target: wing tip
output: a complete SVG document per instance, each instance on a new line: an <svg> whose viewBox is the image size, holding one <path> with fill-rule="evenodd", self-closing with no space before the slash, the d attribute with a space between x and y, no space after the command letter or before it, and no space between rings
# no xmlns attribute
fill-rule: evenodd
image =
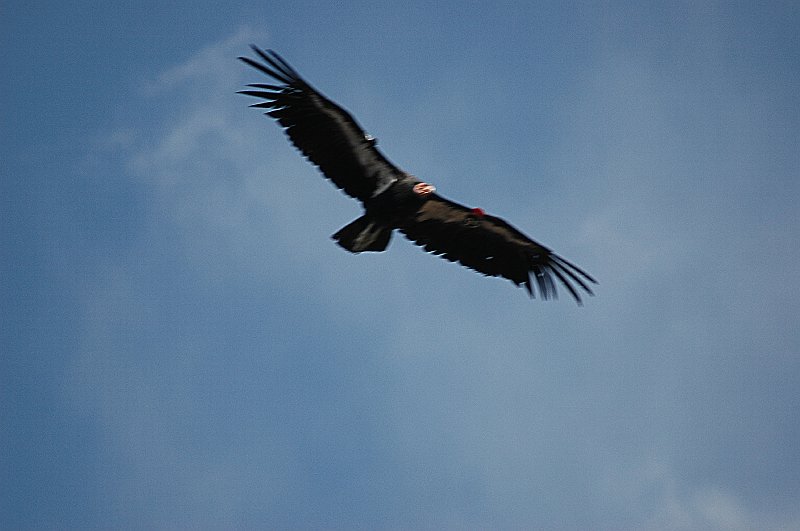
<svg viewBox="0 0 800 531"><path fill-rule="evenodd" d="M530 267L533 272L537 274L537 280L544 299L551 295L553 299L557 299L557 285L553 278L554 275L576 302L579 307L584 305L583 295L593 296L595 295L589 284L598 284L597 280L581 268L551 251L547 250L544 254L535 253L530 256L531 263Z"/></svg>

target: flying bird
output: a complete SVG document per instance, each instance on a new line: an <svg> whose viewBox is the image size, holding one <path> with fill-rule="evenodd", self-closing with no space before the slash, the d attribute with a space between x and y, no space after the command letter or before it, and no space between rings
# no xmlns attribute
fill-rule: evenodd
<svg viewBox="0 0 800 531"><path fill-rule="evenodd" d="M578 303L582 303L581 294L593 294L589 284L596 282L588 273L529 238L501 218L490 215L479 208L471 208L449 200L435 193L435 187L396 167L376 148L376 139L365 132L348 112L324 96L307 82L277 52L251 47L262 62L246 57L238 57L241 61L267 75L279 84L254 83L239 93L262 99L250 107L267 109L266 114L277 120L297 149L340 189L363 204L364 214L331 236L341 247L353 253L385 251L395 228L425 250L489 276L499 276L525 288L531 297L535 297L535 289L530 277L531 272L542 299L557 298L556 278Z"/></svg>

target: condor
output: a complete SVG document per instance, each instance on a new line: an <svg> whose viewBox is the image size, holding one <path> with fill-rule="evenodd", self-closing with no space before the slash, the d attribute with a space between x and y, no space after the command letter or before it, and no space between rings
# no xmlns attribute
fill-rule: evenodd
<svg viewBox="0 0 800 531"><path fill-rule="evenodd" d="M277 120L296 148L339 188L362 203L365 214L339 230L332 237L339 245L353 253L385 251L395 228L427 251L487 275L504 277L518 286L524 286L532 298L536 294L530 276L532 272L540 295L544 300L557 297L556 278L569 292L578 304L582 303L581 294L593 294L588 284L596 282L588 273L529 238L500 218L486 214L481 208L470 208L446 199L435 193L436 188L397 168L376 147L376 141L361 128L349 113L316 90L276 53L251 46L263 63L244 56L238 58L280 84L251 84L240 93L262 99L251 107L268 109L266 114Z"/></svg>

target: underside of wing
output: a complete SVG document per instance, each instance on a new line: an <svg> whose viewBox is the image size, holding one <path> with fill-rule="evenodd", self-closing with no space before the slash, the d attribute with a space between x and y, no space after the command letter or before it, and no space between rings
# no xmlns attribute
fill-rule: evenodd
<svg viewBox="0 0 800 531"><path fill-rule="evenodd" d="M427 251L454 262L458 262L485 275L504 277L518 286L524 285L530 295L534 296L534 286L531 280L531 272L539 293L543 299L557 298L556 283L561 283L574 298L578 304L582 303L581 293L593 295L589 284L597 282L581 269L529 238L500 218L484 214L480 209L471 209L433 194L419 209L415 214L406 219L399 229L410 239Z"/></svg>
<svg viewBox="0 0 800 531"><path fill-rule="evenodd" d="M243 62L274 79L278 84L250 84L251 90L244 90L239 93L263 99L251 107L268 109L266 114L276 119L285 130L292 143L336 185L347 193L363 202L401 176L402 172L391 163L376 149L374 138L364 132L348 112L326 98L312 87L287 63L273 51L264 51L254 46L253 50L263 62L259 62L247 57L239 57Z"/></svg>

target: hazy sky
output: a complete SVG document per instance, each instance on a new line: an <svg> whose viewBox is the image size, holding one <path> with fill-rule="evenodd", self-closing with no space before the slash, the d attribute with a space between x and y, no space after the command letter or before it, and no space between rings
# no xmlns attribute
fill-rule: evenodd
<svg viewBox="0 0 800 531"><path fill-rule="evenodd" d="M797 2L340 2L207 2L26 2L0 7L0 217L0 528L581 529L800 529L800 244L800 9ZM442 195L504 217L598 278L597 295L579 309L566 295L557 301L529 300L524 291L425 254L397 236L386 253L354 256L335 245L329 236L360 214L358 204L337 191L291 148L281 130L234 91L263 78L237 61L251 42L277 50L320 90L350 110L394 163L437 186Z"/></svg>

